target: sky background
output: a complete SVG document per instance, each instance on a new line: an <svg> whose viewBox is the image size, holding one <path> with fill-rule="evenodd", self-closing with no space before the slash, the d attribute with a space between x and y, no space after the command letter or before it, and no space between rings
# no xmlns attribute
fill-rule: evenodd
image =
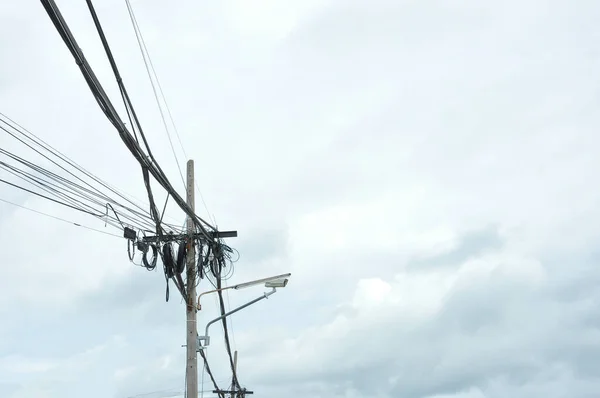
<svg viewBox="0 0 600 398"><path fill-rule="evenodd" d="M188 156L196 160L197 211L226 230L237 229L240 236L228 242L242 253L229 284L292 271L289 287L232 318L232 344L239 352L239 380L258 397L413 398L586 398L600 395L600 297L599 284L600 190L596 177L600 166L600 34L598 1L338 0L175 1L135 0L133 6ZM160 398L184 389L185 308L178 299L165 302L163 273L149 272L128 262L125 240L78 228L0 202L0 298L0 396L10 398L133 397ZM76 65L39 1L0 2L0 110L105 180L137 198L145 198L140 169L98 107ZM123 0L97 0L97 11L155 155L178 190L184 192ZM85 54L119 111L124 114L113 77L84 1L56 0ZM0 198L103 230L104 223L0 185ZM225 389L229 375L220 327L213 327L208 357L217 380ZM232 308L263 293L260 287L228 294L227 301ZM207 296L198 325L216 316L216 299ZM11 138L0 133L0 148L18 148ZM184 215L171 205L168 216L181 225ZM185 155L177 142L176 152L183 166Z"/></svg>

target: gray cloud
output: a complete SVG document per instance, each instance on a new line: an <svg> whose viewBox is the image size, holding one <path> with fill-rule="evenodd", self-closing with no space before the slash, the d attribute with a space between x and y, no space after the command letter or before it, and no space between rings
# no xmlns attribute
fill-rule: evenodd
<svg viewBox="0 0 600 398"><path fill-rule="evenodd" d="M408 267L412 267L416 270L431 267L456 266L466 261L471 257L476 257L485 252L499 249L504 244L497 229L488 227L479 231L472 231L465 234L460 240L457 246L448 252L431 257L418 259L410 263Z"/></svg>
<svg viewBox="0 0 600 398"><path fill-rule="evenodd" d="M418 398L589 397L597 395L598 341L597 249L600 192L591 182L598 163L597 63L595 45L597 5L593 2L462 2L451 6L441 1L360 2L322 1L291 2L281 9L275 2L257 1L251 9L235 0L215 4L133 2L189 157L196 158L197 178L208 212L197 194L197 209L205 216L215 215L221 228L239 230L240 237L230 242L242 255L230 284L290 270L294 276L286 289L232 318L233 341L240 354L239 372L243 383L262 396L374 398L402 396ZM164 303L164 279L160 270L149 273L128 263L124 242L0 205L0 234L3 248L0 315L8 321L0 324L0 395L10 397L71 397L88 390L90 397L160 396L181 389L183 377L184 308L172 286L170 303ZM0 65L0 108L95 173L138 198L146 197L138 167L96 105L77 69L40 5L1 5L0 46L8 61ZM122 1L96 5L156 156L179 189L178 171L149 87ZM118 92L84 4L60 2L72 29L118 108ZM102 229L99 222L1 187L0 197ZM225 386L230 375L219 328L214 327L209 357L219 383ZM262 293L260 287L226 295L231 308ZM217 316L213 297L207 297L200 315L200 325ZM172 204L167 212L177 224L184 219ZM14 143L0 137L0 146L13 149Z"/></svg>

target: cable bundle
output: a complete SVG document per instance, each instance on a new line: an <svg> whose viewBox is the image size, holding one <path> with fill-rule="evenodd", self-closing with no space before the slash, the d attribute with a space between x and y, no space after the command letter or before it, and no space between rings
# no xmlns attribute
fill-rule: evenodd
<svg viewBox="0 0 600 398"><path fill-rule="evenodd" d="M50 18L72 54L100 107L110 121L117 130L121 138L125 144L142 168L142 172L150 203L151 214L156 224L156 231L159 236L162 232L158 211L154 202L149 180L151 174L174 200L178 205L193 221L196 226L206 238L211 239L206 228L216 229L195 214L193 210L175 190L154 157L151 151L122 79L103 31L91 1L87 0L88 6L119 87L124 104L134 132L138 132L146 148L147 154L140 147L137 136L133 137L122 121L86 59L53 0L41 0Z"/></svg>
<svg viewBox="0 0 600 398"><path fill-rule="evenodd" d="M160 184L192 221L196 231L203 235L202 244L195 269L199 280L206 274L212 275L216 281L217 290L221 287L223 269L233 263L232 256L234 251L219 240L214 238L208 230L216 231L216 229L198 216L180 195L176 192L153 155L147 141L116 64L91 0L86 1L118 85L133 133L129 132L119 116L82 52L53 0L41 0L51 20L73 56L102 111L117 130L122 140L140 165L149 201L150 215L158 240L157 246L135 245L142 248L142 262L147 269L154 269L158 252L161 256L167 285L167 301L169 296L168 283L171 278L184 297L185 288L181 275L185 266L186 249L181 246L188 243L180 240L176 258L171 242L160 241L167 233L155 202L150 184L150 174ZM226 319L222 319L225 341L233 375L233 386L240 388L233 362L229 340ZM220 313L225 315L225 307L222 294L219 290ZM146 260L149 249L153 251L152 261ZM146 151L141 148L138 138L138 133L142 140ZM225 278L231 275L234 266L230 266ZM204 360L207 366L205 355L201 354ZM210 374L216 389L218 388Z"/></svg>
<svg viewBox="0 0 600 398"><path fill-rule="evenodd" d="M138 231L152 231L154 224L149 213L144 207L81 166L59 151L5 115L0 112L0 132L5 134L24 150L39 155L51 165L52 169L40 165L22 155L0 147L0 172L0 182L65 207L93 216L118 229L132 228ZM167 230L177 232L179 227L166 223L162 223Z"/></svg>

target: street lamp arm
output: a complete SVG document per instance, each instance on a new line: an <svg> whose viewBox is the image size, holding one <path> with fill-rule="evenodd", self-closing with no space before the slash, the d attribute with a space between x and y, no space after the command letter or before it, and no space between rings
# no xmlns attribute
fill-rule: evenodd
<svg viewBox="0 0 600 398"><path fill-rule="evenodd" d="M283 287L287 284L288 278L292 275L290 273L283 274L274 276L237 284L232 286L225 287L204 292L198 295L197 302L197 311L201 310L200 297L206 294L217 292L230 289L241 289L259 284L265 283L265 287ZM267 285L270 283L274 283L277 285L271 286Z"/></svg>
<svg viewBox="0 0 600 398"><path fill-rule="evenodd" d="M202 309L201 308L200 299L203 295L225 290L235 288L235 286L228 286L230 287L225 287L220 289L216 289L203 292L202 293L198 295L197 302L197 309L198 311Z"/></svg>
<svg viewBox="0 0 600 398"><path fill-rule="evenodd" d="M199 340L205 340L205 346L209 345L210 339L208 334L209 328L214 323L227 317L264 299L267 299L268 297L276 292L276 288L273 288L270 292L266 292L262 295L255 299L222 315L212 320L206 325L205 332L205 336L198 336Z"/></svg>

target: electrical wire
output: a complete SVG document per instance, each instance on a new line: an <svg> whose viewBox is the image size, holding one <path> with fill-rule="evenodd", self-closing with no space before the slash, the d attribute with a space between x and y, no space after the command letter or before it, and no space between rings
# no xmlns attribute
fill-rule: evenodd
<svg viewBox="0 0 600 398"><path fill-rule="evenodd" d="M55 201L57 198L61 205L67 204L72 208L86 212L102 219L116 219L108 214L103 214L102 209L111 202L117 202L103 195L97 195L93 192L80 185L53 173L26 160L4 150L0 148L0 155L4 155L26 166L37 173L32 173L20 168L16 166L0 160L0 169L3 169L10 174L31 185L38 188L54 197L53 199L45 195L41 195L43 198ZM132 216L125 212L121 215L126 219L129 220L131 225L138 226L148 221L135 212ZM17 185L3 179L3 182L34 194L40 196L38 192ZM118 215L115 211L116 218L118 221Z"/></svg>
<svg viewBox="0 0 600 398"><path fill-rule="evenodd" d="M203 365L201 376L201 388L200 395L201 393L201 398L204 398L204 390L205 378L206 366L206 362L204 362Z"/></svg>
<svg viewBox="0 0 600 398"><path fill-rule="evenodd" d="M216 229L197 216L185 200L179 196L170 183L154 157L146 139L141 126L122 80L106 38L97 16L91 0L86 0L89 9L97 29L99 35L115 76L120 87L123 99L126 103L126 107L133 117L138 132L142 138L149 157L145 159L139 158L140 164L145 168L146 172L152 173L155 178L173 197L180 207L197 225L206 238L211 239L205 226ZM130 135L125 127L120 120L115 112L113 112L114 122L120 122L119 126L122 130L123 135ZM133 143L131 149L133 154L143 154L137 143ZM91 77L93 73L89 67L88 71ZM105 99L107 104L111 102L106 97ZM98 87L101 87L98 81ZM71 35L71 39L75 42ZM81 49L77 52L81 53ZM53 3L53 0L48 1ZM148 189L150 195L150 189Z"/></svg>
<svg viewBox="0 0 600 398"><path fill-rule="evenodd" d="M233 322L233 317L230 317L229 322L229 327L231 332L231 336L233 341L233 348L235 352L237 345L235 339L234 329ZM231 309L230 299L229 295L229 291L228 288L225 292L226 304L226 309L228 313ZM227 287L227 284L224 285Z"/></svg>
<svg viewBox="0 0 600 398"><path fill-rule="evenodd" d="M142 174L147 193L150 206L150 215L156 226L156 234L160 241L165 235L165 231L160 221L160 216L154 200L150 179L150 175L159 183L193 222L196 228L207 242L214 242L214 234L215 228L196 214L192 208L175 190L153 155L119 71L105 35L91 0L86 0L88 7L120 91L123 102L135 136L134 138L123 122L86 59L58 8L54 0L41 0L48 15L65 44L70 51L99 106L105 115L118 132L121 139L142 168ZM138 133L145 147L145 152L138 141L137 135ZM210 243L216 246L216 243Z"/></svg>
<svg viewBox="0 0 600 398"><path fill-rule="evenodd" d="M122 236L108 232L97 229L84 225L62 218L45 213L10 201L0 198L0 202L2 202L25 210L41 215L79 227L92 231L119 238L123 238Z"/></svg>
<svg viewBox="0 0 600 398"><path fill-rule="evenodd" d="M64 172L70 177L74 177L76 181L66 178L37 165L1 148L0 154L25 166L41 176L35 177L39 183L42 179L47 182L48 178L63 186L58 188L83 199L91 200L92 196L96 198L95 204L102 202L101 207L106 203L120 208L123 212L132 214L123 216L132 219L133 224L141 222L151 226L149 213L122 193L85 169L51 146L4 114L0 113L0 129L29 149L40 155ZM134 207L125 205L110 197L111 192ZM9 167L16 172L14 166L7 166L5 161L4 168ZM34 178L31 174L27 174L28 179ZM110 193L104 193L103 189L107 189ZM169 223L169 228L174 228ZM23 178L23 172L19 172ZM87 177L92 181L86 180Z"/></svg>
<svg viewBox="0 0 600 398"><path fill-rule="evenodd" d="M132 7L129 0L125 0L129 15L132 23L139 47L151 85L153 92L159 111L169 142L184 188L187 186L183 175L181 166L178 159L167 123L158 95L157 90L152 77L153 72L155 77L160 88L160 84L144 40ZM178 132L177 134L180 144L183 148ZM162 88L160 90L162 95Z"/></svg>
<svg viewBox="0 0 600 398"><path fill-rule="evenodd" d="M220 390L211 370L207 360L206 354L204 350L199 350L200 355L203 360L203 366L210 378L212 382L215 389L216 390ZM218 393L219 398L225 398L223 393Z"/></svg>
<svg viewBox="0 0 600 398"><path fill-rule="evenodd" d="M71 207L93 215L93 212L97 212L96 217L104 219L107 223L109 219L116 220L123 228L123 224L120 220L117 213L115 211L115 218L107 214L104 215L96 208L88 203L86 203L68 194L68 190L63 191L62 188L53 183L53 182L38 178L32 174L6 164L4 162L0 162L0 168L3 168L11 174L37 187L61 200L65 200L61 204L67 203ZM102 208L102 203L92 199L90 201ZM26 190L26 188L12 184L9 182L3 181L5 182L19 188ZM37 195L39 193L29 190L29 192L32 192ZM49 199L44 194L44 198ZM130 218L129 216L123 215L125 217Z"/></svg>
<svg viewBox="0 0 600 398"><path fill-rule="evenodd" d="M61 201L52 198L47 196L28 189L12 183L3 179L0 179L0 183L1 182L19 189L33 194L42 198L49 200L53 202L73 209L96 217L100 218L104 215L98 214L88 211L82 209Z"/></svg>
<svg viewBox="0 0 600 398"><path fill-rule="evenodd" d="M107 201L108 197L100 191L98 187L94 186L77 175L65 167L70 167L96 182L102 187L107 189L138 209L137 213L146 216L150 214L139 205L129 199L123 194L82 167L51 146L4 114L0 113L1 117L0 122L4 125L0 125L0 129L7 133L21 143L58 167L79 181L95 191L106 199ZM130 211L134 211L130 207L122 205L116 201L112 200L113 204L125 208ZM57 160L51 158L50 156L54 156ZM65 165L60 164L59 161L65 163ZM49 155L41 152L46 151ZM34 145L39 147L35 149ZM24 139L27 139L27 143Z"/></svg>
<svg viewBox="0 0 600 398"><path fill-rule="evenodd" d="M222 253L215 253L213 269L214 276L216 277L217 287L217 291L219 302L219 306L220 312L223 317L221 321L223 328L226 351L228 355L232 374L232 384L234 388L241 389L241 387L237 375L233 358L227 325L227 320L225 316L226 311L222 291L222 286L221 271L225 263L225 257ZM220 246L219 250L223 250Z"/></svg>
<svg viewBox="0 0 600 398"><path fill-rule="evenodd" d="M186 187L177 156L171 138L169 131L157 92L157 87L168 115L169 119L181 148L186 159L189 158L183 144L165 95L157 73L156 72L141 30L137 21L133 7L129 0L125 0L138 43L146 69L161 116L171 147L174 156L179 169L182 181ZM206 202L197 182L195 182L195 187L206 211L209 216L210 214ZM213 224L217 221L212 217ZM156 80L156 87L153 81Z"/></svg>
<svg viewBox="0 0 600 398"><path fill-rule="evenodd" d="M50 18L80 67L84 77L95 97L99 105L113 125L117 128L122 139L142 167L144 182L148 193L150 204L150 212L153 219L157 223L156 227L158 235L163 232L158 222L158 212L155 205L150 187L149 176L151 172L160 184L172 189L168 181L160 169L148 159L139 146L136 139L132 137L119 117L95 75L86 60L53 0L41 0ZM127 93L123 88L122 81L114 64L114 60L110 51L106 44L106 40L102 34L103 43L109 55L109 59L116 73L128 114L132 115L137 124L139 124L137 117L131 108L129 99ZM96 16L90 3L88 3L95 23L100 33L102 32ZM144 141L146 137L142 137Z"/></svg>
<svg viewBox="0 0 600 398"><path fill-rule="evenodd" d="M216 231L216 228L198 216L191 207L175 190L153 155L118 69L111 50L91 0L86 0L91 15L120 90L121 95L134 135L133 137L121 119L89 64L59 10L54 0L40 0L59 34L70 51L81 71L83 76L102 111L118 132L121 139L142 168L142 173L150 205L150 215L156 226L156 232L159 238L165 235L160 220L160 216L154 200L150 180L150 175L155 179L194 223L196 229L203 235L213 254L215 266L217 270L217 286L221 286L221 270L226 264L229 255L223 251L228 247L215 240L209 230ZM223 320L223 325L226 345L233 375L234 385L239 388L236 372L233 361L225 317ZM207 371L216 387L213 376L209 369L205 354L200 352L206 364ZM220 310L223 315L225 311L222 295L219 291ZM145 148L145 152L141 147L136 134L139 134Z"/></svg>

